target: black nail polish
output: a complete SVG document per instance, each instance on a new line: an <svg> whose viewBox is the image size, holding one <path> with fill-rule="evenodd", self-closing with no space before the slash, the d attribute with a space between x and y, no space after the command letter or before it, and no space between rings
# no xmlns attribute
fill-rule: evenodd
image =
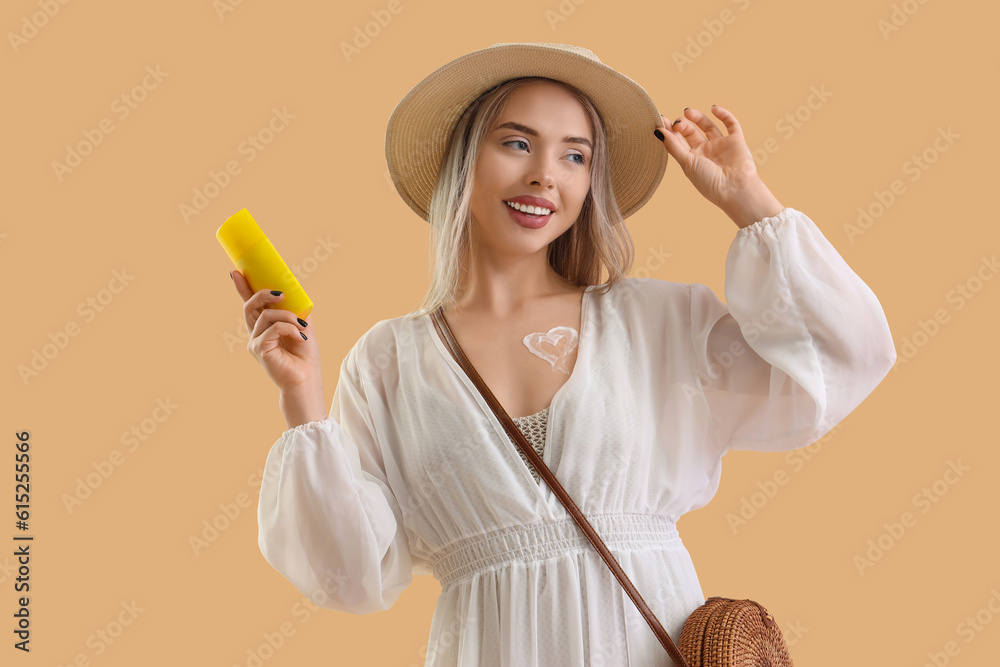
<svg viewBox="0 0 1000 667"><path fill-rule="evenodd" d="M681 119L680 119L673 121L672 125L676 125L677 123L681 122Z"/></svg>
<svg viewBox="0 0 1000 667"><path fill-rule="evenodd" d="M305 340L309 340L308 339L303 332L299 332L301 337Z"/></svg>
<svg viewBox="0 0 1000 667"><path fill-rule="evenodd" d="M275 296L279 296L283 293L280 291L276 290L272 290L270 293Z"/></svg>
<svg viewBox="0 0 1000 667"><path fill-rule="evenodd" d="M298 323L302 326L304 327L308 326L308 323L302 319L301 318L297 318Z"/></svg>
<svg viewBox="0 0 1000 667"><path fill-rule="evenodd" d="M690 108L685 108L684 111L686 111Z"/></svg>
<svg viewBox="0 0 1000 667"><path fill-rule="evenodd" d="M233 279L233 275L231 270L229 273L231 279Z"/></svg>
<svg viewBox="0 0 1000 667"><path fill-rule="evenodd" d="M664 141L664 136L662 132L658 129L654 129L654 134L660 141Z"/></svg>

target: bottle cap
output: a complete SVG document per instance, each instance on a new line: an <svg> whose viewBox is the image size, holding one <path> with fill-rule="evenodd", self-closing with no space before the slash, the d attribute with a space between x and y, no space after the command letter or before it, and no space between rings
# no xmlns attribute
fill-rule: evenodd
<svg viewBox="0 0 1000 667"><path fill-rule="evenodd" d="M266 238L265 234L250 214L247 209L243 208L225 221L218 229L216 235L226 253L234 264L249 249L259 241Z"/></svg>

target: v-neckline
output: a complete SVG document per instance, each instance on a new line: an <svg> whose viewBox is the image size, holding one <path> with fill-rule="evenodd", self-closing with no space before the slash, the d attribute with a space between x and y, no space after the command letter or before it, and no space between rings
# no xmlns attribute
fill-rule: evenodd
<svg viewBox="0 0 1000 667"><path fill-rule="evenodd" d="M499 436L503 446L509 447L514 458L520 465L522 475L534 490L536 497L549 514L549 518L555 518L547 494L555 497L554 493L546 487L544 491L535 480L530 469L518 453L517 447L475 384L442 341L435 327L432 315L428 314L424 316L428 333L433 340L435 346L447 363L471 392ZM559 388L553 396L548 407L549 413L546 428L545 444L543 450L543 460L546 465L550 465L552 432L556 405L559 400L576 381L576 377L581 374L581 365L585 365L590 345L589 324L590 298L592 290L601 285L588 285L581 294L581 317L577 348L577 355L571 375Z"/></svg>

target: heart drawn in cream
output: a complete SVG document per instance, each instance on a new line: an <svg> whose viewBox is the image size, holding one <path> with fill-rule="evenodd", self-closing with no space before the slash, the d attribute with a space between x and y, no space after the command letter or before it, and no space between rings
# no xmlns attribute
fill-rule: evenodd
<svg viewBox="0 0 1000 667"><path fill-rule="evenodd" d="M567 374L571 372L568 367L568 359L578 343L578 333L574 328L563 326L555 326L546 333L532 333L525 336L523 342L531 353L550 363L554 371L557 370ZM543 350L543 343L551 347Z"/></svg>

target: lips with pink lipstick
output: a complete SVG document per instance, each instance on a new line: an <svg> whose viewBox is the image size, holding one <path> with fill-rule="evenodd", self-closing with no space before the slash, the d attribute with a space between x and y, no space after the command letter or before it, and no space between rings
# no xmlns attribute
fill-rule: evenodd
<svg viewBox="0 0 1000 667"><path fill-rule="evenodd" d="M510 216L515 222L524 227L535 229L543 227L550 219L554 210L553 208L533 205L526 205L520 202L505 200L504 205L507 209ZM538 213L538 211L549 211L543 215Z"/></svg>

